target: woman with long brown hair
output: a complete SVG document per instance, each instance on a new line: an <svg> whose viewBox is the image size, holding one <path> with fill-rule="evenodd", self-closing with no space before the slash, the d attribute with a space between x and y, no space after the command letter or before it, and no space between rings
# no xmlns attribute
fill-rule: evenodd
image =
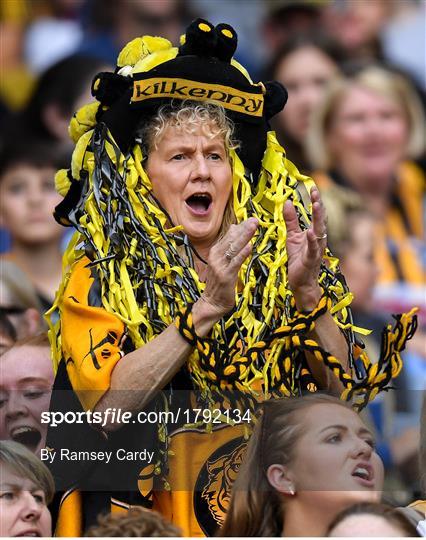
<svg viewBox="0 0 426 540"><path fill-rule="evenodd" d="M337 513L355 502L380 500L383 478L383 465L375 450L371 434L358 415L347 403L326 394L312 394L303 397L267 401L262 406L262 414L255 428L233 489L231 500L225 523L220 532L221 536L251 537L256 536L322 536Z"/></svg>

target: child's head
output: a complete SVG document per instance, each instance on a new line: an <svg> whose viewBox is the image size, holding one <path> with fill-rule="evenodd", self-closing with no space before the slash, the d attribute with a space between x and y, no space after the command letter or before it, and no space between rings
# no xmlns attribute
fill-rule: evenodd
<svg viewBox="0 0 426 540"><path fill-rule="evenodd" d="M365 208L357 194L349 190L338 187L334 187L323 192L322 197L329 217L328 222L328 244L333 254L340 259L340 265L349 287L354 296L352 306L356 309L368 311L372 296L372 290L376 282L378 270L375 260L375 250L376 222L374 218Z"/></svg>
<svg viewBox="0 0 426 540"><path fill-rule="evenodd" d="M53 217L53 210L61 199L60 195L56 192L54 178L56 171L62 164L55 147L33 142L20 141L3 148L0 157L0 225L9 231L11 235L12 243L24 245L29 247L54 242L59 244L63 231L62 227L56 223Z"/></svg>

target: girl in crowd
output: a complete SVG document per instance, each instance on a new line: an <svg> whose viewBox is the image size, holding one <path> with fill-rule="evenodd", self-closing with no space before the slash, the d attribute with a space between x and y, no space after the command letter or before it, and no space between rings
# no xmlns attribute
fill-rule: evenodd
<svg viewBox="0 0 426 540"><path fill-rule="evenodd" d="M21 445L12 441L0 441L0 537L22 537L26 536L47 537L52 535L51 518L48 506L54 495L54 482L51 474L45 465L34 455Z"/></svg>
<svg viewBox="0 0 426 540"><path fill-rule="evenodd" d="M339 71L339 63L342 59L340 52L335 44L320 34L299 34L292 36L282 49L278 51L272 61L268 70L268 77L284 84L289 94L288 102L284 110L280 111L273 120L272 126L276 131L279 142L284 146L288 158L296 163L303 172L312 171L305 150L306 139L311 120L312 114L321 100L327 85L330 81ZM304 69L299 68L303 65Z"/></svg>
<svg viewBox="0 0 426 540"><path fill-rule="evenodd" d="M242 464L233 488L231 501L221 535L245 537L258 536L324 536L327 528L338 512L353 503L363 501L376 502L380 500L383 481L383 465L374 448L374 442L371 434L359 417L348 404L328 395L312 394L304 397L265 402L262 406L262 413L252 435Z"/></svg>
<svg viewBox="0 0 426 540"><path fill-rule="evenodd" d="M27 139L33 139L49 145L55 145L58 154L67 154L71 149L71 143L68 133L69 120L75 111L90 99L90 85L95 74L100 70L108 68L108 64L102 60L81 54L75 54L61 60L50 67L43 73L37 82L34 90L28 103L24 109L12 117L10 122L6 125L1 135L5 143L9 140L19 141L24 133Z"/></svg>
<svg viewBox="0 0 426 540"><path fill-rule="evenodd" d="M424 271L422 267L423 235L423 204L424 176L410 159L420 155L424 149L424 116L420 102L409 84L400 76L379 67L366 67L344 78L340 78L331 85L315 114L308 139L308 153L314 167L319 171L313 175L322 192L335 183L346 186L359 193L366 207L378 221L378 242L375 250L377 267L379 272L375 298L391 311L399 310L405 303L423 303L422 285L424 281Z"/></svg>
<svg viewBox="0 0 426 540"><path fill-rule="evenodd" d="M15 144L3 148L0 158L0 225L10 233L11 243L10 251L2 257L14 263L26 274L36 290L44 312L50 307L61 279L62 263L61 241L64 231L55 221L53 217L54 209L61 199L55 188L54 176L56 168L61 165L55 149L52 145L21 141L19 145Z"/></svg>
<svg viewBox="0 0 426 540"><path fill-rule="evenodd" d="M328 537L420 537L415 527L399 510L385 504L371 503L358 503L342 511L335 519L328 529Z"/></svg>
<svg viewBox="0 0 426 540"><path fill-rule="evenodd" d="M0 385L0 439L11 439L24 445L37 455L45 445L47 429L47 424L41 424L41 412L48 411L54 376L50 354L50 348L46 333L16 342L12 347L6 350L0 359L0 370L2 374Z"/></svg>

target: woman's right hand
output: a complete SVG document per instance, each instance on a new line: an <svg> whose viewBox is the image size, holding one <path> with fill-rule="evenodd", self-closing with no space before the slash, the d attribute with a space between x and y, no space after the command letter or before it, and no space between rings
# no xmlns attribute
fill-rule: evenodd
<svg viewBox="0 0 426 540"><path fill-rule="evenodd" d="M234 308L235 304L235 294L239 270L242 264L251 252L252 247L251 240L257 229L259 221L255 218L251 218L237 225L231 225L224 237L211 248L208 259L208 265L205 282L205 289L200 298L194 305L192 310L193 320L196 332L201 336L206 335L217 321Z"/></svg>

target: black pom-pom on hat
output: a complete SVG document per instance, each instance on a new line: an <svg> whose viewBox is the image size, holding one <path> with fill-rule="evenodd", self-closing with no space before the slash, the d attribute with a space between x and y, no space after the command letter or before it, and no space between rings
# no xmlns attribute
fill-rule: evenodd
<svg viewBox="0 0 426 540"><path fill-rule="evenodd" d="M216 25L216 30L217 40L215 52L218 59L225 62L230 62L236 50L238 41L237 33L235 31L230 25L223 23Z"/></svg>
<svg viewBox="0 0 426 540"><path fill-rule="evenodd" d="M280 82L276 81L269 81L264 83L265 90L264 114L267 120L271 119L274 116L283 109L287 101L288 97L288 93L286 89Z"/></svg>
<svg viewBox="0 0 426 540"><path fill-rule="evenodd" d="M189 25L185 34L184 42L179 49L179 55L185 56L186 55L194 55L204 57L210 57L214 56L214 49L215 51L217 37L215 27L210 23L204 19L198 18Z"/></svg>
<svg viewBox="0 0 426 540"><path fill-rule="evenodd" d="M160 106L174 100L210 101L223 106L230 119L234 122L237 140L241 143L237 151L253 181L257 181L266 145L270 119L283 108L287 100L287 92L281 84L276 82L254 84L236 64L232 64L231 60L236 50L238 40L236 31L229 25L222 23L215 26L203 19L197 19L190 24L182 41L177 56L164 62L156 64L150 70L133 72L131 77L120 76L116 73L102 73L96 77L92 87L93 94L105 107L100 108L98 122L102 121L108 128L122 151L126 153L133 142L137 127L144 119L156 114Z"/></svg>
<svg viewBox="0 0 426 540"><path fill-rule="evenodd" d="M91 89L92 96L96 98L101 104L109 106L118 101L125 92L131 88L132 81L118 74L109 72L101 72L95 76L92 82Z"/></svg>

